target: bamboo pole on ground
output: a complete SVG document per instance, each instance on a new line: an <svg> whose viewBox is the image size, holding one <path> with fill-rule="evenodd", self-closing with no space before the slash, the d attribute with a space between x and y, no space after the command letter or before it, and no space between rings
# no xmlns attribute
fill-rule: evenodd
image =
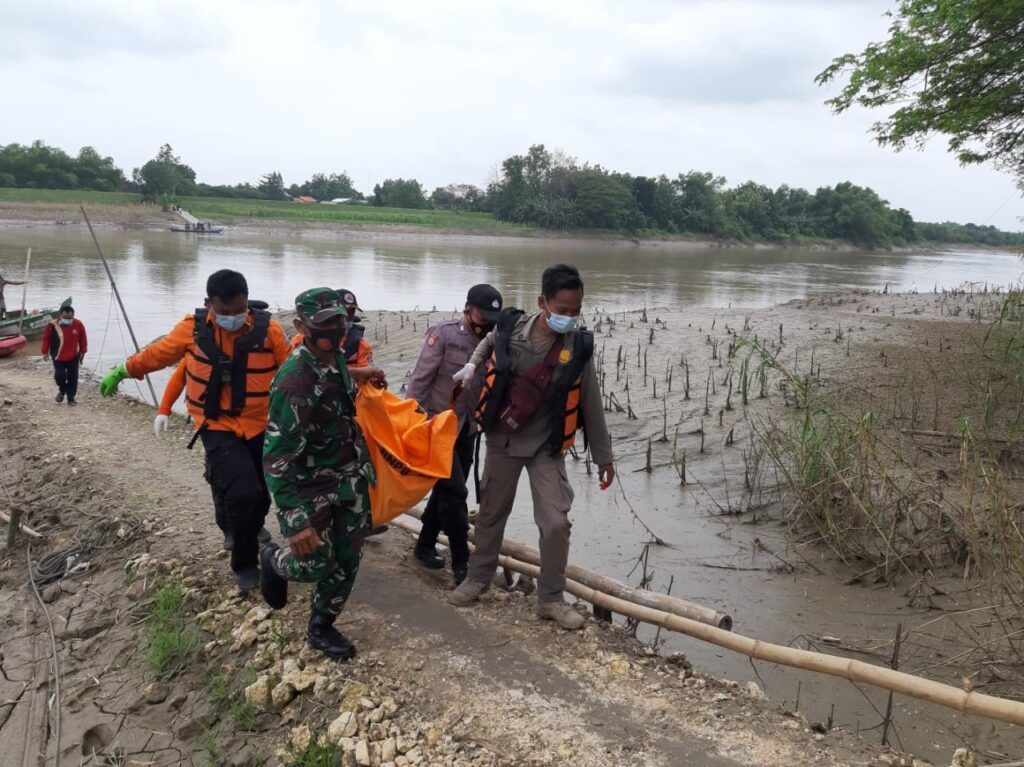
<svg viewBox="0 0 1024 767"><path fill-rule="evenodd" d="M567 577L586 586L630 602L702 622L726 630L731 630L733 623L731 616L680 598L636 588L578 566L570 564L565 568ZM504 539L500 552L519 561L538 566L540 565L540 553L536 548L517 541ZM422 510L412 508L407 514L417 519L421 518ZM469 539L475 542L474 530L470 526Z"/></svg>
<svg viewBox="0 0 1024 767"><path fill-rule="evenodd" d="M966 713L1024 726L1024 703L961 689L942 683L856 660L764 642L702 623L698 621L640 605L604 593L567 578L566 591L583 600L616 613L681 633L755 659L838 677L852 682L867 684ZM535 578L539 577L539 567L500 554L498 563L506 569ZM418 527L406 520L394 519L389 523L410 532L418 534ZM438 539L446 545L444 535Z"/></svg>
<svg viewBox="0 0 1024 767"><path fill-rule="evenodd" d="M30 270L31 252L31 246L27 250L25 270L23 280L23 284L21 308L21 312L18 325L18 336L22 335L23 325L26 311L27 291Z"/></svg>

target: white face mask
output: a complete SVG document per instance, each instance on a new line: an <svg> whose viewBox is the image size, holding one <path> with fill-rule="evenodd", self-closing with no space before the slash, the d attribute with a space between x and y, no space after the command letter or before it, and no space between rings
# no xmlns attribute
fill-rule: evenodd
<svg viewBox="0 0 1024 767"><path fill-rule="evenodd" d="M568 333L575 328L579 318L555 314L548 309L547 321L548 325L553 332L560 334ZM547 303L545 298L545 305L547 308Z"/></svg>
<svg viewBox="0 0 1024 767"><path fill-rule="evenodd" d="M247 318L247 313L243 313L236 315L215 315L215 320L218 326L228 332L234 332L242 328Z"/></svg>
<svg viewBox="0 0 1024 767"><path fill-rule="evenodd" d="M73 320L73 318L65 318L61 317L59 321L61 325L68 326L72 324Z"/></svg>

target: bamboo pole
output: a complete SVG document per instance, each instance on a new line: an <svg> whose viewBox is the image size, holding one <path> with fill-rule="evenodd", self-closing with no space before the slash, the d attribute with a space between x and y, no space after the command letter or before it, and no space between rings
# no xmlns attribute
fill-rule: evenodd
<svg viewBox="0 0 1024 767"><path fill-rule="evenodd" d="M966 713L1024 726L1024 703L961 689L942 683L856 660L764 642L702 623L698 621L640 605L604 593L567 578L565 590L578 598L613 612L674 631L755 659L838 677L852 682L867 684ZM535 578L539 577L539 567L500 554L498 563L506 569ZM419 528L407 520L395 519L389 523L416 534ZM446 543L444 536L440 536L441 543Z"/></svg>
<svg viewBox="0 0 1024 767"><path fill-rule="evenodd" d="M31 250L30 246L27 251L25 270L23 281L22 299L21 306L21 312L18 325L18 336L22 335L23 325L26 311L27 295L27 290L30 270Z"/></svg>
<svg viewBox="0 0 1024 767"><path fill-rule="evenodd" d="M566 577L575 581L624 600L702 622L726 630L731 630L733 623L731 616L677 597L673 597L642 589L637 589L606 576L601 575L576 565L568 564L566 568ZM519 561L538 566L540 565L540 552L535 548L517 541L506 539L502 542L501 552ZM407 514L420 520L423 512L418 509L411 509ZM475 543L474 531L471 525L468 538Z"/></svg>
<svg viewBox="0 0 1024 767"><path fill-rule="evenodd" d="M140 347L137 340L132 326L130 320L127 315L126 310L109 267L84 208L84 205L79 207L89 229L91 235L120 308L131 337L136 353L140 352ZM152 396L155 407L159 407L159 401L156 395L150 376L147 374L145 378Z"/></svg>
<svg viewBox="0 0 1024 767"><path fill-rule="evenodd" d="M0 521L9 523L13 527L16 523L19 530L23 533L31 537L38 539L42 539L43 535L37 531L20 521L20 512L18 515L18 520L12 521L13 518L0 510Z"/></svg>

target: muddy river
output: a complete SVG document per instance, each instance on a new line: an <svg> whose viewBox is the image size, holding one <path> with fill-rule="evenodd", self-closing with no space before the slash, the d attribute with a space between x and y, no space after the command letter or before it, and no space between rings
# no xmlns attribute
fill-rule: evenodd
<svg viewBox="0 0 1024 767"><path fill-rule="evenodd" d="M366 310L407 310L418 326L380 353L396 385L413 364L424 325L461 306L468 285L488 281L502 290L509 305L532 306L542 267L563 259L580 267L587 285L587 311L620 312L647 307L691 331L684 344L698 344L713 322L744 324L744 309L760 310L816 294L860 289L927 292L968 282L1004 285L1017 281L1024 270L1015 255L954 251L931 253L856 253L715 249L673 252L608 244L455 245L366 243L292 234L282 237L226 235L205 239L167 233L100 230L99 236L141 343L157 337L200 302L207 274L226 266L246 273L252 296L286 308L301 289L322 284L352 289ZM660 410L647 412L647 428L613 423L623 493L600 492L580 461L570 469L576 491L572 559L579 564L634 583L641 577L636 565L648 535L632 518L626 503L671 546L650 548L647 564L653 587L684 597L733 614L737 631L769 641L842 653L836 645L886 648L900 622L906 627L923 623L935 616L906 597L908 585L872 588L841 585L849 574L818 561L817 570L800 564L814 552L792 552L780 524L721 515L739 499L743 479L723 480L718 474L744 472L735 459L694 457L691 470L697 480L681 490L673 468L642 472L647 437L661 432ZM104 371L124 357L130 343L112 300L111 290L87 232L39 228L0 229L0 274L20 280L26 247L33 248L28 307L54 305L70 295L90 335L89 370ZM809 718L860 731L868 740L879 740L886 695L838 680L761 664L685 638L662 633L663 652L684 651L702 671L744 682L756 680L774 700L806 712ZM1024 748L1013 727L959 716L925 704L897 698L891 741L929 760L948 760L952 748L966 741L996 754L1018 755ZM536 543L525 484L508 531L512 537ZM934 659L928 650L912 644L901 668L925 667ZM662 347L658 366L691 350ZM20 288L7 288L7 303L14 309L21 303ZM791 570L763 552L765 546L796 567ZM159 394L164 378L154 379Z"/></svg>

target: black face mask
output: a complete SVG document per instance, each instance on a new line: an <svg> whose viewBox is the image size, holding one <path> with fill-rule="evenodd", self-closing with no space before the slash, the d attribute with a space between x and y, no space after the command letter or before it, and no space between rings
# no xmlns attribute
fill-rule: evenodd
<svg viewBox="0 0 1024 767"><path fill-rule="evenodd" d="M339 350L346 334L344 326L340 326L324 330L307 328L308 338L311 346L322 352L329 352Z"/></svg>
<svg viewBox="0 0 1024 767"><path fill-rule="evenodd" d="M496 323L494 322L487 322L482 324L478 324L474 322L467 317L467 321L474 334L481 338L485 336L495 327Z"/></svg>

